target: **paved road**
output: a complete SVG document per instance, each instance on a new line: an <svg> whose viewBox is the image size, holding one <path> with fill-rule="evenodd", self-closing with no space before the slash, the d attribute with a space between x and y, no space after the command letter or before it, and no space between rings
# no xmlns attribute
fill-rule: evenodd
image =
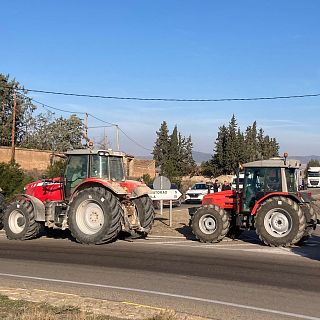
<svg viewBox="0 0 320 320"><path fill-rule="evenodd" d="M62 239L43 238L24 242L5 240L4 232L0 231L0 282L2 286L34 288L79 294L85 296L120 301L127 301L146 305L173 309L214 319L292 319L297 318L320 319L320 232L303 247L288 248L271 248L261 245L254 233L248 232L243 235L242 240L236 241L227 240L218 244L210 245L178 238L151 237L147 240L121 241L101 246L86 246L75 243L67 238Z"/></svg>

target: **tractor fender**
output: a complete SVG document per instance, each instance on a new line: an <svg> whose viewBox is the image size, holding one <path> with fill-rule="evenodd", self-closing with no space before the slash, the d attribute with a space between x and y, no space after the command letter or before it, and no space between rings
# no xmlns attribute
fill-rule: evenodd
<svg viewBox="0 0 320 320"><path fill-rule="evenodd" d="M144 185L140 185L142 186L138 186L132 191L131 198L137 198L144 195L149 195L147 194L151 193L151 189L148 186Z"/></svg>
<svg viewBox="0 0 320 320"><path fill-rule="evenodd" d="M301 199L297 196L293 194L290 194L286 192L273 192L267 194L263 197L258 200L255 204L251 212L251 215L255 215L261 203L265 201L267 199L276 196L281 196L285 197L290 198L297 203L302 203Z"/></svg>
<svg viewBox="0 0 320 320"><path fill-rule="evenodd" d="M45 207L44 203L37 198L30 195L25 194L21 194L23 195L20 195L16 198L17 200L22 197L27 199L27 201L30 201L33 207L35 215L35 220L38 221L45 221Z"/></svg>
<svg viewBox="0 0 320 320"><path fill-rule="evenodd" d="M111 182L101 179L95 179L89 178L84 181L77 186L72 195L70 201L78 192L88 188L97 187L103 187L107 189L113 193L117 195L123 196L127 194L127 191L123 188L117 183L115 182Z"/></svg>

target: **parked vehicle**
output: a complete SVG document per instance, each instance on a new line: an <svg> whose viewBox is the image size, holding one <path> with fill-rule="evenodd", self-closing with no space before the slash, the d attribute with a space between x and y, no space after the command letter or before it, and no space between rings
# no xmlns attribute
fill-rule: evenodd
<svg viewBox="0 0 320 320"><path fill-rule="evenodd" d="M213 192L213 188L212 184L209 188L208 186L205 182L201 182L199 183L195 183L192 187L188 189L185 195L185 203L189 203L196 202L201 203L203 199L204 196L208 194L208 190L210 190L210 192Z"/></svg>
<svg viewBox="0 0 320 320"><path fill-rule="evenodd" d="M298 191L298 182L300 163L294 160L288 160L284 158L256 161L244 164L244 179L242 192L230 190L205 195L202 202L202 206L194 210L189 210L192 229L197 238L203 242L220 242L228 233L235 236L242 230L249 229L255 229L260 239L266 244L272 246L289 246L308 239L316 227L318 217L313 209L311 196L306 192Z"/></svg>
<svg viewBox="0 0 320 320"><path fill-rule="evenodd" d="M310 167L307 172L307 187L309 188L316 187L320 187L320 167Z"/></svg>
<svg viewBox="0 0 320 320"><path fill-rule="evenodd" d="M172 201L172 206L175 207L180 207L183 200L182 201L182 196L177 199L173 200ZM161 206L160 200L153 200L153 205L155 209L160 209L160 204ZM166 207L170 206L170 200L163 200L163 206ZM173 183L171 183L171 189L175 189L177 190L179 189L177 185Z"/></svg>
<svg viewBox="0 0 320 320"><path fill-rule="evenodd" d="M37 237L44 227L63 230L68 228L73 236L78 242L88 244L100 244L110 242L117 238L120 231L124 231L128 234L135 236L144 236L149 233L153 225L154 213L152 202L148 195L150 189L143 183L126 179L124 173L123 160L125 153L108 150L80 149L66 152L67 164L64 177L47 180L41 180L28 184L25 188L25 194L19 196L7 207L3 219L4 228L8 239L25 240Z"/></svg>

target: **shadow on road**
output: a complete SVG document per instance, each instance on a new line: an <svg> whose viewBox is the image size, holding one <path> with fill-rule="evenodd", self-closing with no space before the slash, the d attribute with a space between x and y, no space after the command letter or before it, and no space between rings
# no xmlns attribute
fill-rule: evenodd
<svg viewBox="0 0 320 320"><path fill-rule="evenodd" d="M67 239L71 241L75 242L75 240L72 236L70 231L68 229L64 230L48 228L46 228L41 235L41 236L49 238L58 239Z"/></svg>
<svg viewBox="0 0 320 320"><path fill-rule="evenodd" d="M294 253L299 255L313 260L320 261L320 236L314 235L312 235L309 240L300 245L302 246L291 247L291 251Z"/></svg>
<svg viewBox="0 0 320 320"><path fill-rule="evenodd" d="M183 223L180 223L181 227L176 228L175 230L185 237L187 240L191 240L193 241L197 240L193 233L192 232L192 228L187 225Z"/></svg>

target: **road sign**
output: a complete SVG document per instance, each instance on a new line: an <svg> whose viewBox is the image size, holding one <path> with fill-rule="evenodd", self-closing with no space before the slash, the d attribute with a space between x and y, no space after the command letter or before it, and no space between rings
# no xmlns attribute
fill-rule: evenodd
<svg viewBox="0 0 320 320"><path fill-rule="evenodd" d="M149 197L153 200L175 200L179 199L182 194L181 194L179 190L175 189L171 189L167 190L151 190L151 193L149 193Z"/></svg>
<svg viewBox="0 0 320 320"><path fill-rule="evenodd" d="M169 179L167 177L163 176L158 176L160 177L156 177L153 183L153 189L158 190L167 190L171 189L171 183Z"/></svg>

